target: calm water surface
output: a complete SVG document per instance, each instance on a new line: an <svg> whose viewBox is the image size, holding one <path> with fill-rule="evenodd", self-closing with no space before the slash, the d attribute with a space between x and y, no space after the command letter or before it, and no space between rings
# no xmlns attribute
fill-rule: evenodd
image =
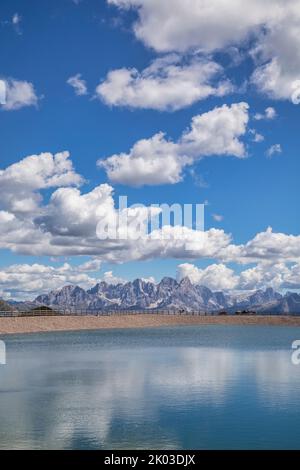
<svg viewBox="0 0 300 470"><path fill-rule="evenodd" d="M281 327L195 326L154 329L56 333L12 336L4 338L7 346L7 366L0 366L0 448L67 449L115 449L119 448L198 449L265 448L300 449L300 368L291 364L291 342L300 338L300 328Z"/></svg>

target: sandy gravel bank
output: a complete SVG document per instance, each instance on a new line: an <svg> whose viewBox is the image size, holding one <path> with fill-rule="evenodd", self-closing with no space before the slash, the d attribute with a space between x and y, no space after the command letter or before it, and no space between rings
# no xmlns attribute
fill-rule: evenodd
<svg viewBox="0 0 300 470"><path fill-rule="evenodd" d="M211 316L173 315L136 314L134 315L119 315L98 317L94 316L78 317L74 316L62 317L46 317L4 318L0 318L0 335L7 334L58 331L79 330L89 330L115 328L139 328L184 325L205 325L209 324L224 325L281 325L300 326L300 317L284 316Z"/></svg>

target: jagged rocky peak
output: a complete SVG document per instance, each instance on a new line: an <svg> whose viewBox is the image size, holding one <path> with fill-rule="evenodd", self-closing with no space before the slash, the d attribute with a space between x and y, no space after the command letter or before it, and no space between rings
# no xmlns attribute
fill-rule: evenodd
<svg viewBox="0 0 300 470"><path fill-rule="evenodd" d="M183 288L189 289L194 287L192 283L189 278L190 277L187 277L183 278L180 282L180 287Z"/></svg>
<svg viewBox="0 0 300 470"><path fill-rule="evenodd" d="M176 287L178 285L177 281L173 278L169 277L163 277L159 284L162 287L170 287L168 288Z"/></svg>
<svg viewBox="0 0 300 470"><path fill-rule="evenodd" d="M135 279L132 283L133 288L137 290L139 292L143 292L144 288L145 287L147 283L143 281L144 280L137 278L139 279Z"/></svg>
<svg viewBox="0 0 300 470"><path fill-rule="evenodd" d="M88 295L86 291L80 287L75 285L67 285L61 289L53 291L48 294L40 296L36 298L36 302L40 304L51 305L59 305L63 306L70 305L76 305L74 304L82 305L86 300Z"/></svg>
<svg viewBox="0 0 300 470"><path fill-rule="evenodd" d="M142 279L136 279L132 282L128 282L124 284L112 284L102 281L87 291L78 286L70 285L63 288L38 297L34 303L38 305L72 307L89 310L102 309L154 309L168 309L191 311L217 312L223 310L230 312L254 309L259 312L265 313L300 313L300 295L293 293L289 293L283 296L271 288L244 293L214 292L205 286L193 284L187 276L179 282L170 277L164 277L158 284Z"/></svg>
<svg viewBox="0 0 300 470"><path fill-rule="evenodd" d="M98 283L93 287L87 291L88 293L93 295L94 294L98 294L100 291L100 293L106 290L110 286L104 281L100 281L102 282Z"/></svg>
<svg viewBox="0 0 300 470"><path fill-rule="evenodd" d="M208 296L212 294L212 291L208 288L205 286L201 285L197 285L195 286L197 290L201 295L205 295ZM218 294L219 294L219 292L215 293ZM222 292L221 294L223 294Z"/></svg>
<svg viewBox="0 0 300 470"><path fill-rule="evenodd" d="M265 293L265 297L268 298L270 299L268 300L278 300L282 298L282 295L277 292L271 287L270 287L266 289Z"/></svg>
<svg viewBox="0 0 300 470"><path fill-rule="evenodd" d="M270 302L275 300L279 300L282 298L281 294L277 293L274 289L270 287L265 290L265 291L260 289L252 294L248 300L252 305Z"/></svg>

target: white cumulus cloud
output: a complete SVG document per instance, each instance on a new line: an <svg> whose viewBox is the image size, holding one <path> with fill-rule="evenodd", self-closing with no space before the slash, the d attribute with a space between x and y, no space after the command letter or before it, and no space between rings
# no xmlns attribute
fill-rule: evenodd
<svg viewBox="0 0 300 470"><path fill-rule="evenodd" d="M154 60L150 66L140 72L136 69L129 69L123 68L110 71L104 81L97 86L96 93L106 104L113 106L128 106L134 108L147 108L159 110L178 110L210 96L223 96L233 90L233 86L223 76L223 68L214 61L193 56L186 64L176 53Z"/></svg>
<svg viewBox="0 0 300 470"><path fill-rule="evenodd" d="M18 110L24 107L37 106L38 100L33 84L27 81L23 81L12 79L5 79L6 91L5 103L0 108L9 111Z"/></svg>
<svg viewBox="0 0 300 470"><path fill-rule="evenodd" d="M50 153L43 153L39 155L34 155L26 157L20 161L11 165L5 169L0 171L1 203L1 207L14 213L23 213L36 211L41 200L40 190L50 188L62 186L79 185L83 182L83 178L75 172L71 161L69 157L69 152L62 152L54 155Z"/></svg>
<svg viewBox="0 0 300 470"><path fill-rule="evenodd" d="M227 267L223 264L213 264L203 269L198 268L194 265L187 263L185 263L178 266L177 272L177 276L178 280L188 277L192 283L205 286L209 288L214 291L235 289L238 284L238 276L236 276L233 270Z"/></svg>
<svg viewBox="0 0 300 470"><path fill-rule="evenodd" d="M161 53L178 52L185 53L191 50L195 50L207 55L220 51L228 51L242 48L247 50L248 55L253 58L256 69L251 80L260 91L275 99L289 99L296 104L299 100L300 60L299 44L300 40L300 0L252 0L248 2L241 0L173 0L171 9L169 3L158 0L107 0L109 4L115 5L121 9L133 9L137 14L137 18L132 25L135 36L146 45Z"/></svg>
<svg viewBox="0 0 300 470"><path fill-rule="evenodd" d="M138 141L132 148L129 153L123 153L115 155L103 160L98 160L98 165L106 170L109 179L113 182L135 186L169 184L173 184L182 180L182 172L185 167L192 164L195 160L205 157L215 155L222 156L227 155L241 158L246 156L245 144L239 139L246 133L249 116L247 103L237 103L230 106L225 105L193 118L189 129L185 131L177 142L167 140L163 133L156 134L151 138Z"/></svg>
<svg viewBox="0 0 300 470"><path fill-rule="evenodd" d="M39 263L31 264L15 264L0 269L0 289L6 297L10 297L19 300L32 300L37 296L63 287L70 284L74 285L78 285L83 288L88 289L94 286L98 281L98 275L91 277L90 273L96 274L99 270L99 263L94 263L93 269L88 262L77 266L73 266L68 263L55 267L56 266L44 265Z"/></svg>
<svg viewBox="0 0 300 470"><path fill-rule="evenodd" d="M270 287L276 290L291 289L296 290L300 288L300 264L298 263L291 266L283 262L278 262L274 263L268 262L261 262L256 265L238 273L232 269L223 264L212 264L203 269L189 263L185 263L178 266L177 271L177 276L178 280L188 277L193 284L206 286L214 291L222 290L225 291L252 291L265 288Z"/></svg>
<svg viewBox="0 0 300 470"><path fill-rule="evenodd" d="M0 172L0 182L2 193L0 204L0 248L27 255L56 257L67 256L86 256L93 257L92 261L81 268L87 271L97 268L100 262L121 263L131 261L168 258L193 260L208 259L224 264L233 262L245 265L267 263L300 263L300 236L274 232L271 228L257 234L254 238L239 245L235 244L232 236L219 229L213 228L204 232L179 225L171 226L167 224L144 233L142 237L136 237L135 227L144 224L148 225L149 215L153 213L153 208L147 207L128 208L121 211L121 219L115 202L112 185L103 184L86 192L75 187L83 182L83 178L75 172L67 152L54 155L45 153L38 156L28 157ZM122 221L115 235L99 240L98 223L114 223L117 219ZM45 200L42 193L46 188L50 193L50 199ZM126 214L129 224L122 218Z"/></svg>

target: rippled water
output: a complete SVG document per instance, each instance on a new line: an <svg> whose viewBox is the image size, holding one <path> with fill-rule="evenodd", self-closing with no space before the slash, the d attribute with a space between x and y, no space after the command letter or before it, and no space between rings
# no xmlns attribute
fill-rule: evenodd
<svg viewBox="0 0 300 470"><path fill-rule="evenodd" d="M260 448L300 448L300 368L291 364L291 342L300 338L300 328L272 327L202 326L135 330L117 330L20 335L5 338L7 347L7 366L0 366L0 448L69 449L163 448L203 449Z"/></svg>

